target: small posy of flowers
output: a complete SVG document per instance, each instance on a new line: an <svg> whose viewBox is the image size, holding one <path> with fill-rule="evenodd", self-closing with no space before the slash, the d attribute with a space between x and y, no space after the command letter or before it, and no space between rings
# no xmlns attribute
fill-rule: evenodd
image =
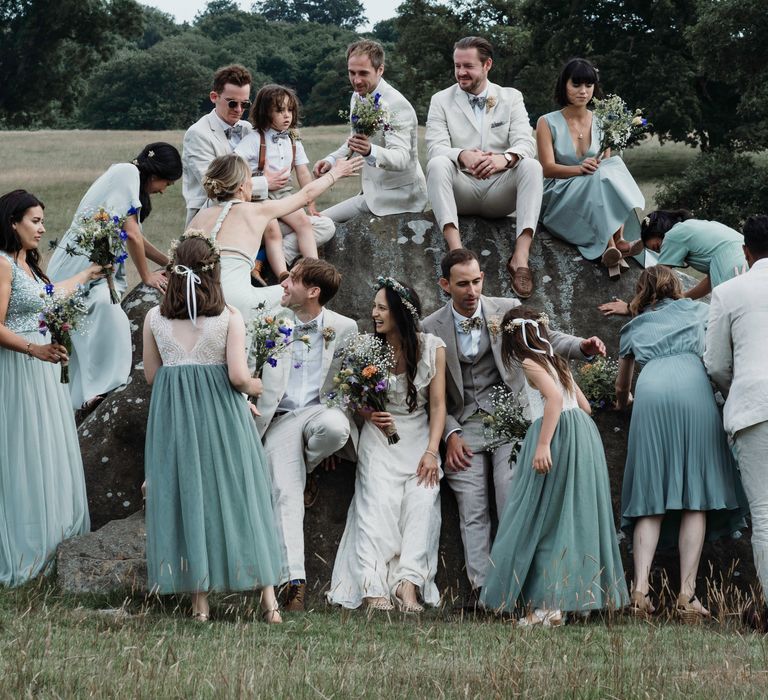
<svg viewBox="0 0 768 700"><path fill-rule="evenodd" d="M378 93L363 95L354 94L350 111L342 110L338 114L344 121L348 120L353 131L357 134L361 134L370 137L379 132L395 131L397 127L394 122L396 115L390 112L381 99L382 94ZM353 154L350 150L348 158Z"/></svg>
<svg viewBox="0 0 768 700"><path fill-rule="evenodd" d="M77 220L73 237L73 244L67 244L63 249L70 255L84 255L93 263L100 265L105 269L111 303L116 304L121 300L115 288L113 273L110 268L127 260L126 243L128 235L124 228L125 219L102 208L82 214ZM131 206L126 216L135 215L137 210ZM50 244L51 249L59 247L58 240L53 240Z"/></svg>
<svg viewBox="0 0 768 700"><path fill-rule="evenodd" d="M265 365L276 367L278 363L278 358L295 342L302 342L309 348L310 344L308 335L293 337L293 325L288 317L266 311L266 303L262 302L256 306L254 315L249 323L248 329L252 338L252 342L250 350L249 365L256 367L256 375L260 376Z"/></svg>
<svg viewBox="0 0 768 700"><path fill-rule="evenodd" d="M50 332L51 341L59 344L65 347L69 355L72 351L71 332L77 330L88 311L85 301L85 290L80 286L72 294L58 294L53 284L47 284L41 295L43 302L42 308L38 315L38 332L45 337ZM61 383L69 383L69 369L66 363L61 364Z"/></svg>
<svg viewBox="0 0 768 700"><path fill-rule="evenodd" d="M614 359L598 357L595 361L581 365L576 373L576 381L593 409L599 410L612 408L616 401L615 384L620 364Z"/></svg>
<svg viewBox="0 0 768 700"><path fill-rule="evenodd" d="M617 95L608 95L603 99L594 99L593 116L597 121L601 134L600 152L601 154L607 149L623 150L629 142L647 128L648 123L639 109L632 111L628 109L623 99Z"/></svg>
<svg viewBox="0 0 768 700"><path fill-rule="evenodd" d="M489 397L493 412L483 418L484 435L486 442L486 449L493 451L506 444L512 444L513 448L510 457L510 463L513 461L525 436L530 424L519 401L519 393L517 396L505 386L499 385L492 389Z"/></svg>
<svg viewBox="0 0 768 700"><path fill-rule="evenodd" d="M372 334L356 334L337 352L341 358L340 368L333 380L335 387L327 396L327 404L346 409L385 412L390 381L390 374L395 365L394 354L391 347ZM394 425L387 434L388 444L395 444L400 440Z"/></svg>
<svg viewBox="0 0 768 700"><path fill-rule="evenodd" d="M498 316L492 316L486 319L486 326L489 332L494 339L501 333L501 324L502 318Z"/></svg>
<svg viewBox="0 0 768 700"><path fill-rule="evenodd" d="M335 329L331 326L324 326L322 330L322 335L324 342L326 349L332 341L333 342L336 338L336 333Z"/></svg>
<svg viewBox="0 0 768 700"><path fill-rule="evenodd" d="M497 99L493 96L488 96L490 97L487 97L485 105L486 105L486 112L490 111L493 107L495 107L497 103Z"/></svg>

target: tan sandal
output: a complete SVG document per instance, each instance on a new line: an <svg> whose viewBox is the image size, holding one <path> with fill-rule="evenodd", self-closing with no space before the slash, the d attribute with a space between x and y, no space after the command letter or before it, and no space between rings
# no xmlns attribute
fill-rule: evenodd
<svg viewBox="0 0 768 700"><path fill-rule="evenodd" d="M210 617L209 613L197 612L193 612L192 618L195 622L206 623L210 621Z"/></svg>
<svg viewBox="0 0 768 700"><path fill-rule="evenodd" d="M643 619L648 619L655 611L650 600L650 592L645 594L637 590L636 590L631 593L629 612L632 616Z"/></svg>
<svg viewBox="0 0 768 700"><path fill-rule="evenodd" d="M615 244L617 248L621 253L624 258L637 256L644 251L645 247L642 240L638 239L631 242L622 239ZM623 242L624 246L621 245Z"/></svg>
<svg viewBox="0 0 768 700"><path fill-rule="evenodd" d="M622 259L622 254L616 247L608 247L601 256L601 263L607 268L608 272L609 278L616 281L620 276L620 266L619 264Z"/></svg>
<svg viewBox="0 0 768 700"><path fill-rule="evenodd" d="M366 609L370 611L391 611L395 609L395 607L389 599L382 597L375 598L366 598Z"/></svg>
<svg viewBox="0 0 768 700"><path fill-rule="evenodd" d="M696 596L694 595L689 598L684 594L680 594L677 599L675 612L680 621L686 624L698 624L702 622L711 620L712 616L710 612L704 609L700 610L693 605L694 602L699 602L699 605L703 605L698 601Z"/></svg>
<svg viewBox="0 0 768 700"><path fill-rule="evenodd" d="M262 611L261 616L262 620L267 624L282 624L283 621L279 611L279 606L275 605L274 607L266 609Z"/></svg>
<svg viewBox="0 0 768 700"><path fill-rule="evenodd" d="M398 595L401 584L400 584L395 591L394 596L394 604L397 610L406 614L416 614L424 612L424 608L421 604L407 602Z"/></svg>

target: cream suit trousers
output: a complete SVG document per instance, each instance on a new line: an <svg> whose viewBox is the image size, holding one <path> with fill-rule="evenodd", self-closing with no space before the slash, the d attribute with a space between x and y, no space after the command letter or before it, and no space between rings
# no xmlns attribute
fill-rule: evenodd
<svg viewBox="0 0 768 700"><path fill-rule="evenodd" d="M518 237L525 229L536 230L541 206L543 191L543 176L541 166L537 160L530 158L522 158L516 167L492 176L486 180L480 180L458 169L457 165L446 156L436 156L429 161L427 167L427 188L436 221L441 231L448 223L458 227L458 215L476 215L491 219L504 217L516 211L516 232Z"/></svg>
<svg viewBox="0 0 768 700"><path fill-rule="evenodd" d="M314 405L275 416L264 435L264 446L267 454L272 483L273 503L278 532L283 550L284 567L281 578L281 583L296 579L306 579L304 548L304 491L307 473L312 471L321 461L343 448L350 436L349 420L341 410L323 405Z"/></svg>
<svg viewBox="0 0 768 700"><path fill-rule="evenodd" d="M370 213L370 210L366 202L363 193L355 196L334 205L323 211L322 215L327 217L338 223L345 222L359 214L364 213Z"/></svg>

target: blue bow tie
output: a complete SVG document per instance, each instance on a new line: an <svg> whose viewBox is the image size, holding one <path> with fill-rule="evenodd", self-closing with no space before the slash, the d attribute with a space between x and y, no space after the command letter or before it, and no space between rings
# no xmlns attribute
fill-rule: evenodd
<svg viewBox="0 0 768 700"><path fill-rule="evenodd" d="M471 107L479 106L482 110L486 105L487 97L483 97L470 94L468 94L468 97Z"/></svg>
<svg viewBox="0 0 768 700"><path fill-rule="evenodd" d="M317 320L313 320L309 322L304 324L298 324L294 327L294 331L295 335L300 335L317 332L318 326Z"/></svg>
<svg viewBox="0 0 768 700"><path fill-rule="evenodd" d="M284 131L278 132L272 135L272 141L275 143L282 139L289 139L290 135L288 131Z"/></svg>
<svg viewBox="0 0 768 700"><path fill-rule="evenodd" d="M229 127L225 129L225 134L227 139L231 139L232 135L237 135L238 137L242 137L243 127L242 123L237 125Z"/></svg>

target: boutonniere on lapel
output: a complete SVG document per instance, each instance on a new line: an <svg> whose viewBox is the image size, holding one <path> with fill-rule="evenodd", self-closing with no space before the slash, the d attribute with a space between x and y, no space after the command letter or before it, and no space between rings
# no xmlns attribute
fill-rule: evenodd
<svg viewBox="0 0 768 700"><path fill-rule="evenodd" d="M486 324L487 328L493 339L496 339L501 332L501 324L502 318L499 316L492 316L486 320Z"/></svg>
<svg viewBox="0 0 768 700"><path fill-rule="evenodd" d="M336 332L334 328L330 326L324 326L322 332L325 348L327 349L330 343L334 341L336 337Z"/></svg>
<svg viewBox="0 0 768 700"><path fill-rule="evenodd" d="M490 111L492 108L496 106L497 102L497 100L495 96L488 96L486 100L486 112Z"/></svg>
<svg viewBox="0 0 768 700"><path fill-rule="evenodd" d="M289 138L293 141L300 141L301 139L300 133L298 129L296 128L291 128L288 130Z"/></svg>

